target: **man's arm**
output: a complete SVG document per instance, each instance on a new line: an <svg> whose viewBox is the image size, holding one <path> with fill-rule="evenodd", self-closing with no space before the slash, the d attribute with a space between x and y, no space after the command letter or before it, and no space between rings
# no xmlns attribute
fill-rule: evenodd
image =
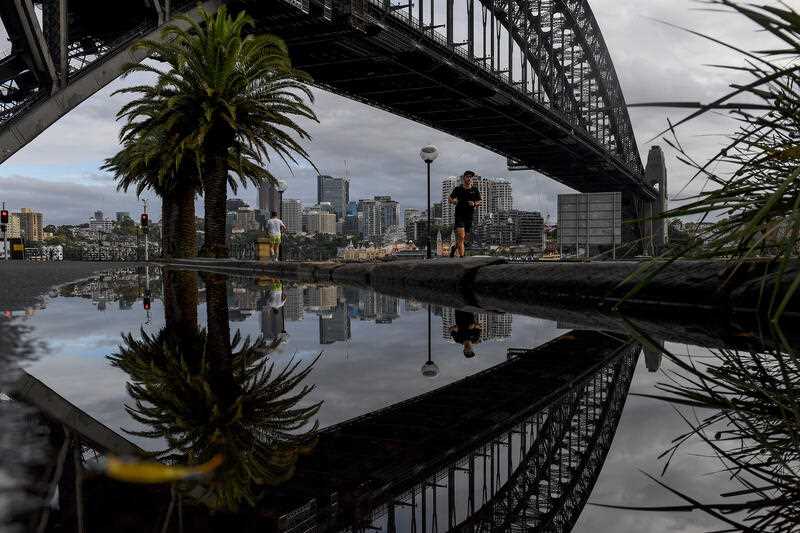
<svg viewBox="0 0 800 533"><path fill-rule="evenodd" d="M449 197L448 200L449 205L450 204L456 204L458 203L458 199L454 196L455 192L455 188Z"/></svg>
<svg viewBox="0 0 800 533"><path fill-rule="evenodd" d="M479 190L476 195L477 199L470 202L470 206L471 205L474 207L478 207L481 205L482 201Z"/></svg>

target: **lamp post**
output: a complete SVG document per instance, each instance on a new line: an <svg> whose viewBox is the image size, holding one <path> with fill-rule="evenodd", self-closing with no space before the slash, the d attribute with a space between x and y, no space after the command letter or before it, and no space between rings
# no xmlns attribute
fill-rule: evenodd
<svg viewBox="0 0 800 533"><path fill-rule="evenodd" d="M431 211L430 188L430 170L431 164L439 155L438 149L434 145L429 145L422 148L420 152L421 159L425 162L427 169L427 216L426 239L426 255L427 259L431 259L430 233L431 233Z"/></svg>

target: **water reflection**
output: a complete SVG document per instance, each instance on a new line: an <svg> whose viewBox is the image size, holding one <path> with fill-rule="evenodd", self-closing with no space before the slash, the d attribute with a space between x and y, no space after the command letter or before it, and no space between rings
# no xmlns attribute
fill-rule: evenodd
<svg viewBox="0 0 800 533"><path fill-rule="evenodd" d="M206 297L206 330L197 327L197 280L193 272L167 271L164 282L165 327L153 335L142 331L138 339L132 334L125 335L118 352L110 357L111 362L129 375L128 391L134 403L125 406L132 418L149 429L130 432L138 436L164 440L166 445L155 457L169 464L196 465L207 463L217 456L222 458L222 466L202 487L201 499L213 506L235 509L243 502L253 502L259 486L279 483L291 476L298 454L309 451L314 441L316 426L308 428L320 405L298 406L314 387L303 383L314 363L301 367L299 361L277 369L268 357L276 344L268 345L263 338L243 339L238 332L231 336L229 323L226 278L213 274L203 275ZM193 490L198 483L189 483Z"/></svg>
<svg viewBox="0 0 800 533"><path fill-rule="evenodd" d="M668 407L643 406L643 415L617 436L616 457L611 446L631 384L646 394L661 376L644 370L672 372L678 363L648 337L640 342L620 331L558 331L551 323L476 309L454 309L347 287L294 283L265 277L248 279L178 271L149 272L119 274L119 291L110 275L71 285L40 315L65 310L39 326L61 350L67 330L83 339L71 349L90 352L91 368L75 358L62 365L34 366L24 383L28 393L11 395L39 408L36 425L50 430L37 438L45 451L36 482L51 476L35 496L45 503L28 522L47 525L42 531L124 531L370 531L569 530L583 511L583 529L591 527L600 510L585 506L594 487L605 486L628 499L600 500L626 504L632 491L653 496L634 467L651 468L660 449L683 431ZM726 416L687 436L721 432L708 443L724 451L744 449L760 468L796 462L796 429L773 412L796 399L794 359L755 349L726 359L724 350L707 361L702 378L681 367L687 379L670 392L672 400L700 402L696 383L739 385L747 380L751 395L763 381L772 399L759 396L747 417L720 403L714 408ZM211 475L158 484L123 483L102 474L108 456L131 455L168 466L202 465L225 458ZM784 432L741 447L745 433L726 433L747 425ZM750 484L772 495L771 504L798 496L775 485ZM789 486L797 479L795 467L781 467L779 479ZM693 487L698 469L683 474L682 487ZM95 330L110 333L94 345L85 341ZM97 367L121 377L99 383ZM740 335L723 338L720 343L758 342ZM149 288L153 317L144 306ZM762 493L752 490L741 498L757 499ZM69 389L82 368L91 369ZM86 401L94 393L106 403ZM784 519L797 508L784 506ZM655 520L650 530L665 529ZM96 312L102 299L106 312ZM118 331L126 332L120 346Z"/></svg>
<svg viewBox="0 0 800 533"><path fill-rule="evenodd" d="M655 396L677 406L690 407L695 413L683 415L688 430L674 439L673 444L664 454L667 458L663 471L668 471L677 454L693 440L702 442L720 461L719 469L740 484L741 490L728 492L715 499L686 490L675 491L686 503L674 509L687 511L700 510L724 522L735 531L795 531L800 525L800 387L800 362L797 351L792 349L778 329L773 337L776 341L765 345L761 351L744 351L728 349L711 349L711 355L700 359L679 355L650 342L645 333L637 332L650 347L650 351L663 354L678 367L669 380L656 386L662 394Z"/></svg>

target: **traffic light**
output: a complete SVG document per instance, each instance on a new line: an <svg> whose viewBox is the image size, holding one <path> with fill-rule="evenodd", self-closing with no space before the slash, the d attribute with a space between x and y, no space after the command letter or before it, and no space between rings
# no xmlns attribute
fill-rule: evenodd
<svg viewBox="0 0 800 533"><path fill-rule="evenodd" d="M148 226L149 218L147 213L142 213L141 216L140 221L142 229L143 228L147 228Z"/></svg>
<svg viewBox="0 0 800 533"><path fill-rule="evenodd" d="M8 224L9 218L9 214L8 210L2 209L4 210L0 210L0 224Z"/></svg>
<svg viewBox="0 0 800 533"><path fill-rule="evenodd" d="M151 292L148 290L146 290L143 297L143 306L144 310L149 311L151 308Z"/></svg>

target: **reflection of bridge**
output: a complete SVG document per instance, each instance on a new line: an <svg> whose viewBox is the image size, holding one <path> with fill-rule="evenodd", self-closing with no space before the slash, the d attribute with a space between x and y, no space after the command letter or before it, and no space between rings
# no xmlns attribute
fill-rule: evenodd
<svg viewBox="0 0 800 533"><path fill-rule="evenodd" d="M549 531L567 531L578 517L596 481L615 431L641 347L596 332L572 332L534 350L519 351L507 362L434 391L325 430L312 455L299 463L297 473L280 491L285 498L280 528L289 531L306 531L313 526L323 530L347 528L393 531L455 531L526 530L531 527Z"/></svg>
<svg viewBox="0 0 800 533"><path fill-rule="evenodd" d="M567 531L579 516L601 469L622 410L640 347L598 332L572 332L533 350L511 350L509 361L436 390L324 430L314 451L300 462L294 478L266 497L248 520L285 531L382 529L388 531L475 531L536 529ZM126 486L83 476L84 464L98 453L141 454L141 450L89 417L34 378L25 375L12 394L37 407L50 425L63 426L66 439L55 446L75 451L57 459L44 478L62 472L53 482L58 485L62 508L60 523L90 515L101 528L119 517L140 516L144 501L152 512L139 520L137 527L167 521L169 492L163 487ZM186 511L195 531L208 531L203 510Z"/></svg>
<svg viewBox="0 0 800 533"><path fill-rule="evenodd" d="M515 168L533 168L582 192L623 190L625 209L631 217L657 196L652 187L644 182L644 172L618 80L597 23L586 0L312 0L277 0L246 4L262 31L272 31L287 39L296 65L308 71L320 86L433 127L507 156ZM130 56L126 47L182 9L194 10L193 0L137 0L116 7L113 16L90 3L61 0L16 0L3 3L0 15L13 44L9 55L0 59L0 122L7 126L0 135L1 162L92 93L115 78ZM206 0L204 6L213 8L226 0ZM40 8L42 23L36 21ZM241 2L227 0L234 7Z"/></svg>

